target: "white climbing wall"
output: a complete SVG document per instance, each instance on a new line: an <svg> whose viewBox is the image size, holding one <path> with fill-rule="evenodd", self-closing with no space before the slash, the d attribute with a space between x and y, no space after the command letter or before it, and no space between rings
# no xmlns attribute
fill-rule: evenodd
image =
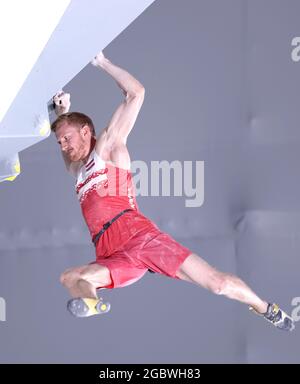
<svg viewBox="0 0 300 384"><path fill-rule="evenodd" d="M155 0L111 0L107 1L91 0L86 1L80 0L39 1L35 0L25 1L15 0L0 3L1 62L0 81L1 86L0 95L0 182L6 180L13 180L21 171L18 153L26 148L48 137L50 133L49 119L47 105L52 96L77 74L96 54L106 46Z"/></svg>

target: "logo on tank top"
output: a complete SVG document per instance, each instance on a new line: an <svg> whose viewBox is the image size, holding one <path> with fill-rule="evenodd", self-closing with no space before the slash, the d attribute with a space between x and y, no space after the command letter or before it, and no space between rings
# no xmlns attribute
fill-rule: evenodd
<svg viewBox="0 0 300 384"><path fill-rule="evenodd" d="M95 164L95 161L93 157L92 160L89 161L85 166L85 168L86 172L87 172L93 168Z"/></svg>

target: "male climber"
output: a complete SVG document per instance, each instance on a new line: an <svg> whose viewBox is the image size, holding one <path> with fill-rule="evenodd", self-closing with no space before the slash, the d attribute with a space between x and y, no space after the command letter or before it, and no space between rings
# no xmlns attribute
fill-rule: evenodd
<svg viewBox="0 0 300 384"><path fill-rule="evenodd" d="M92 120L86 115L76 112L68 112L70 107L70 95L63 92L56 94L53 99L54 108L58 117L51 126L61 150L68 171L76 177L76 191L84 218L89 229L96 252L96 261L90 264L69 269L62 274L61 282L68 290L72 298L67 303L68 310L76 317L85 317L110 311L110 305L97 296L97 289L124 287L137 281L148 271L197 284L215 293L247 304L249 308L269 321L280 329L292 331L294 327L293 321L278 305L261 300L239 277L218 271L189 249L178 243L169 235L163 232L149 219L142 214L137 205L134 186L130 169L130 158L126 144L127 138L133 127L143 103L145 92L143 85L125 70L113 64L100 52L92 61L93 65L104 70L113 78L124 93L124 99L112 116L110 121L97 138Z"/></svg>

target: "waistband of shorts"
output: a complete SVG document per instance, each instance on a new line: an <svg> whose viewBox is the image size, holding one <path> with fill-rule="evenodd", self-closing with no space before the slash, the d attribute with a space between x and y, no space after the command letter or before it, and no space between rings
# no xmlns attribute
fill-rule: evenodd
<svg viewBox="0 0 300 384"><path fill-rule="evenodd" d="M96 246L99 239L104 232L109 228L111 224L115 221L121 216L125 213L129 211L130 211L134 210L129 208L127 209L125 209L120 212L114 217L103 225L102 229L92 238L92 241L94 244Z"/></svg>

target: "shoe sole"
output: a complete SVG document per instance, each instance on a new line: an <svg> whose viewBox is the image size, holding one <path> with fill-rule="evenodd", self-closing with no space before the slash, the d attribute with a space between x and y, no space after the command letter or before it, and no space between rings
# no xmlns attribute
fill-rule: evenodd
<svg viewBox="0 0 300 384"><path fill-rule="evenodd" d="M89 317L93 315L102 314L106 313L110 311L110 303L105 303L101 300L97 305L97 310L91 310L82 298L72 298L74 299L70 299L67 303L67 309L73 316L78 317Z"/></svg>

